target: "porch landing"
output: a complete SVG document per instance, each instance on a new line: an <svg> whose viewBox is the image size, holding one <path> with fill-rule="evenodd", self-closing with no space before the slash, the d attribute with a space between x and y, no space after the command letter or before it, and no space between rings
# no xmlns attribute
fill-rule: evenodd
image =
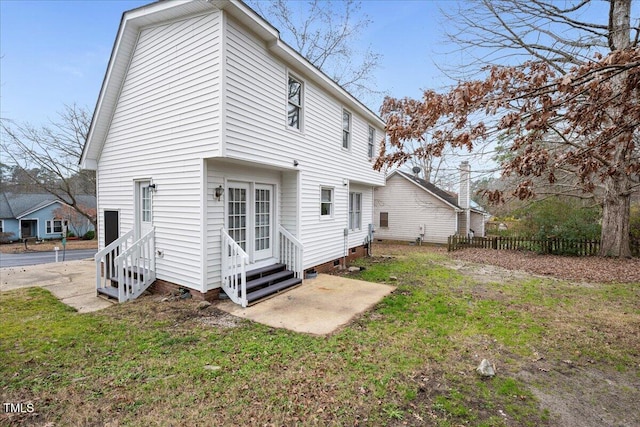
<svg viewBox="0 0 640 427"><path fill-rule="evenodd" d="M332 333L348 323L356 316L362 313L376 304L385 296L391 293L396 288L389 285L373 283L320 273L317 278L303 281L302 285L285 293L277 295L256 305L244 308L230 301L226 301L218 304L217 308L236 316L278 328L282 328L315 335L324 335Z"/></svg>

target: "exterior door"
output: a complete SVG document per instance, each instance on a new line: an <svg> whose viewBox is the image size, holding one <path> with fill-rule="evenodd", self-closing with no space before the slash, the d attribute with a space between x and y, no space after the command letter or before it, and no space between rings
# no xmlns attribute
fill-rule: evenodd
<svg viewBox="0 0 640 427"><path fill-rule="evenodd" d="M229 182L227 190L227 229L229 234L243 249L249 255L250 261L254 263L273 256L273 185L268 185L238 182Z"/></svg>
<svg viewBox="0 0 640 427"><path fill-rule="evenodd" d="M150 185L150 181L136 181L136 230L138 238L140 238L151 230L153 226L152 192Z"/></svg>
<svg viewBox="0 0 640 427"><path fill-rule="evenodd" d="M271 257L274 254L272 249L273 243L272 232L273 234L273 193L271 185L261 185L255 184L253 203L254 208L253 213L254 221L253 225L254 259L259 260Z"/></svg>

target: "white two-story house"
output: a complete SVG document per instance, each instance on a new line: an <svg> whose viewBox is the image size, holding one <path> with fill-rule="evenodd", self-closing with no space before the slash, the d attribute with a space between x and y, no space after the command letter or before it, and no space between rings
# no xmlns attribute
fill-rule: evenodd
<svg viewBox="0 0 640 427"><path fill-rule="evenodd" d="M197 298L215 299L221 290L242 306L271 293L299 283L305 271L337 265L349 256L362 254L371 237L374 187L385 185L384 175L372 169L372 159L385 128L381 119L281 40L278 31L244 3L234 0L156 2L123 14L81 160L82 167L96 170L100 252L96 255L98 292L125 300L134 298L148 287L160 291L179 286Z"/></svg>

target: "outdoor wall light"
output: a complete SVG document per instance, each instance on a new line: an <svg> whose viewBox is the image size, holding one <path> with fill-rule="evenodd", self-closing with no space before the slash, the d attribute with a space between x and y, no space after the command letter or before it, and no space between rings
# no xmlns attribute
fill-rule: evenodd
<svg viewBox="0 0 640 427"><path fill-rule="evenodd" d="M224 192L224 188L220 185L215 189L215 196L217 199L219 201Z"/></svg>
<svg viewBox="0 0 640 427"><path fill-rule="evenodd" d="M156 192L156 184L152 183L153 184L149 184L148 188L151 190L149 191Z"/></svg>

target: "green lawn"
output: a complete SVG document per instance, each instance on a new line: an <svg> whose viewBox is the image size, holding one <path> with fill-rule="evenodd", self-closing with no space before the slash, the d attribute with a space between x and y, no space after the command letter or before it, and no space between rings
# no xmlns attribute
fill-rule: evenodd
<svg viewBox="0 0 640 427"><path fill-rule="evenodd" d="M640 284L581 286L548 279L479 281L442 266L447 257L429 252L412 252L389 259L373 258L358 262L367 269L355 276L367 281L388 281L396 275L398 289L372 310L336 334L326 337L314 337L243 321L231 328L205 324L201 321L216 314L216 309L198 310L194 302L161 303L153 296L91 314L78 314L44 290L34 288L0 294L0 399L4 402L33 402L35 413L0 414L0 424L102 425L111 421L124 425L431 425L526 426L555 425L554 416L542 408L531 387L544 388L544 376L562 371L563 364L600 367L639 379ZM484 357L494 363L499 374L491 379L480 379L474 369ZM521 376L523 371L532 372L533 379Z"/></svg>

